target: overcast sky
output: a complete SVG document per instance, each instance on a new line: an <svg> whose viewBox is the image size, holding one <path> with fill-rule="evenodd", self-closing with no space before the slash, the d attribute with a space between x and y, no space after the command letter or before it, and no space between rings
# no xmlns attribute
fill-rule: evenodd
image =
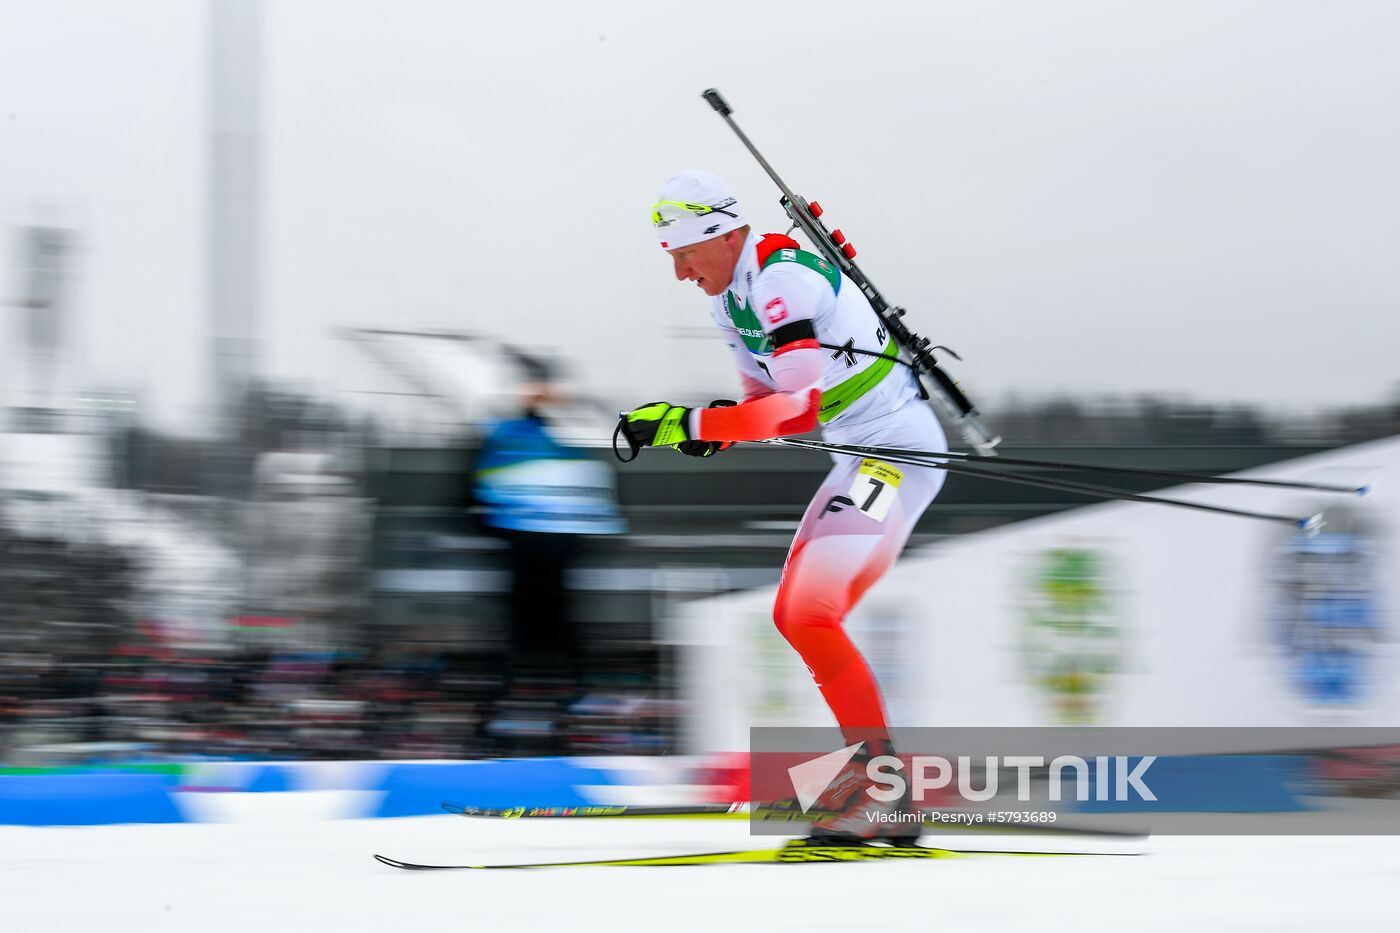
<svg viewBox="0 0 1400 933"><path fill-rule="evenodd" d="M1389 2L1150 2L664 3L478 4L449 0L289 0L265 5L262 371L322 388L351 386L354 359L330 334L340 324L452 327L568 355L582 384L612 400L703 402L736 384L699 290L674 282L645 215L663 179L683 168L707 168L726 178L758 227L782 228L776 190L698 93L711 85L726 93L741 124L798 193L819 199L859 248L864 269L888 297L910 308L913 327L967 357L955 371L975 398L1050 391L1157 392L1294 406L1379 401L1400 384L1400 4ZM13 227L53 216L80 230L71 349L83 382L138 388L157 422L191 426L207 404L206 198L206 8L194 0L0 0L0 264L14 269ZM7 306L0 321L11 362L19 316ZM0 298L13 299L16 276L3 274Z"/></svg>

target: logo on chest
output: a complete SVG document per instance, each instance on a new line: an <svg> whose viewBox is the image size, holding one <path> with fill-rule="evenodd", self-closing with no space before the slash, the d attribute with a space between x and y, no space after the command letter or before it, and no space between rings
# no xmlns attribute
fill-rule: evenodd
<svg viewBox="0 0 1400 933"><path fill-rule="evenodd" d="M726 292L725 297L726 310L730 318L746 348L752 353L759 355L769 355L772 351L771 340L764 331L755 313L746 301L740 305L732 292Z"/></svg>

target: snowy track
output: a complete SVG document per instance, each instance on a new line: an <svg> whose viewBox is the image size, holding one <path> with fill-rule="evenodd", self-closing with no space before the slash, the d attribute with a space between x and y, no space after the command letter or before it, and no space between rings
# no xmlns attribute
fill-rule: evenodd
<svg viewBox="0 0 1400 933"><path fill-rule="evenodd" d="M827 865L710 866L691 868L580 868L488 873L409 873L374 863L372 853L428 862L507 861L658 854L754 847L745 825L677 821L634 823L503 823L444 816L385 820L288 821L76 828L0 827L0 928L13 931L316 931L567 930L572 932L625 930L700 931L892 929L1086 931L1095 930L1392 931L1400 928L1400 912L1389 891L1400 870L1400 847L1389 837L1158 837L1141 857L1003 858Z"/></svg>

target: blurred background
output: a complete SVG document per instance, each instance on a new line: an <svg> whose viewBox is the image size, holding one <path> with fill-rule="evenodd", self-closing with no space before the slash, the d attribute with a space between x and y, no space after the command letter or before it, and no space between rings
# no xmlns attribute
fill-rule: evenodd
<svg viewBox="0 0 1400 933"><path fill-rule="evenodd" d="M656 398L697 405L738 385L702 298L674 282L645 220L657 188L675 170L703 166L727 178L758 228L783 229L776 191L698 96L718 85L751 136L800 193L820 199L861 248L863 267L921 331L968 357L955 370L1010 454L1223 473L1298 460L1282 471L1369 481L1399 472L1400 377L1397 373L1400 124L1387 120L1400 80L1393 44L1400 13L1391 3L1133 3L872 5L854 19L833 4L804 10L718 3L701 10L612 2L555 8L447 3L11 0L0 8L0 765L17 769L114 762L208 759L448 759L531 755L719 753L744 748L747 725L823 723L816 692L765 616L791 534L828 461L800 451L742 447L705 461L656 450L620 466L607 447L617 411ZM853 619L901 722L1194 724L1227 704L1248 724L1391 721L1396 506L1354 504L1314 543L1210 516L1148 520L1141 505L1084 510L1075 496L954 476L916 530L908 563ZM1171 629L1226 631L1205 665L1184 673ZM938 668L960 649L992 655L981 677ZM1191 681L1217 684L1192 706L1178 702ZM951 695L1011 698L989 709Z"/></svg>

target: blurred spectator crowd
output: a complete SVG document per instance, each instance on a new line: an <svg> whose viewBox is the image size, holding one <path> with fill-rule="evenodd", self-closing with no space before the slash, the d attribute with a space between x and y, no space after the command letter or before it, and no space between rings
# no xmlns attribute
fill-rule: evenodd
<svg viewBox="0 0 1400 933"><path fill-rule="evenodd" d="M311 654L262 652L219 658L120 649L115 657L23 651L0 653L0 763L13 766L38 766L122 760L182 758L313 759L460 758L551 753L659 753L672 747L676 702L659 697L647 678L620 672L593 677L581 688L561 680L517 681L506 691L498 666L459 654L425 650L358 658Z"/></svg>

